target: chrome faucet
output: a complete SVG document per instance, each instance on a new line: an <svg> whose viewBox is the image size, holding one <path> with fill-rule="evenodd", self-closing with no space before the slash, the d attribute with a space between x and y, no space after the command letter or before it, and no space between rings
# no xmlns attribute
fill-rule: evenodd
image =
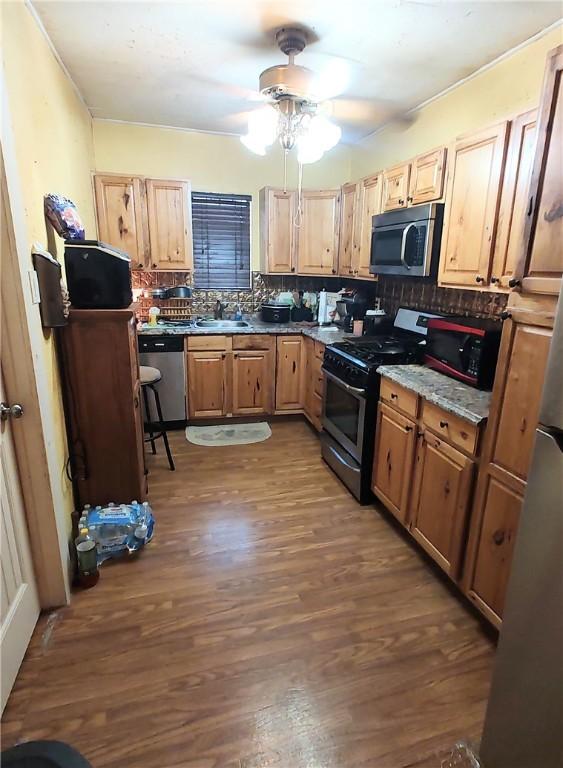
<svg viewBox="0 0 563 768"><path fill-rule="evenodd" d="M222 320L223 318L223 313L226 308L226 305L223 305L220 300L217 300L214 311L214 319L218 320Z"/></svg>

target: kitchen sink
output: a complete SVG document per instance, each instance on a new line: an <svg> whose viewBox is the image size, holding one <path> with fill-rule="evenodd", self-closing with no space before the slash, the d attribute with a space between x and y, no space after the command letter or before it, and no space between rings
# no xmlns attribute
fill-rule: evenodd
<svg viewBox="0 0 563 768"><path fill-rule="evenodd" d="M247 321L241 320L223 320L207 319L197 320L194 327L201 328L205 328L224 329L224 330L236 328L247 328L251 326Z"/></svg>

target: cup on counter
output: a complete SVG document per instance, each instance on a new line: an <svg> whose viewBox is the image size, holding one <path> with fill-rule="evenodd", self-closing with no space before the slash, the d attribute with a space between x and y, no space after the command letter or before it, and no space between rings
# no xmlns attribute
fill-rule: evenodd
<svg viewBox="0 0 563 768"><path fill-rule="evenodd" d="M353 335L356 336L362 336L363 334L363 328L364 324L363 320L354 320L353 323Z"/></svg>

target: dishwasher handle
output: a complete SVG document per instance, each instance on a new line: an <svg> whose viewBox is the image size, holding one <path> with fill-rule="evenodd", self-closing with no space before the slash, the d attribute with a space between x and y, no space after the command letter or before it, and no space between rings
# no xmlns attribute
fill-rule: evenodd
<svg viewBox="0 0 563 768"><path fill-rule="evenodd" d="M139 352L144 353L153 352L151 353L168 352L183 352L184 348L184 339L182 335L159 336L145 336L139 335L138 340L138 346Z"/></svg>

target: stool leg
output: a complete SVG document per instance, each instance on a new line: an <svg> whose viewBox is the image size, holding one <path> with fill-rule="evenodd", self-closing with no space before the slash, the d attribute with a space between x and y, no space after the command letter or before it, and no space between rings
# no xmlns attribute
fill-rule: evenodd
<svg viewBox="0 0 563 768"><path fill-rule="evenodd" d="M170 470L175 471L175 466L170 449L166 430L165 430L158 390L153 386L150 387L153 392L162 436L169 464Z"/></svg>
<svg viewBox="0 0 563 768"><path fill-rule="evenodd" d="M145 406L145 410L147 421L148 432L149 432L151 446L153 455L156 454L156 448L155 444L153 426L152 419L150 411L149 403L147 391L147 385L142 386L143 396Z"/></svg>

